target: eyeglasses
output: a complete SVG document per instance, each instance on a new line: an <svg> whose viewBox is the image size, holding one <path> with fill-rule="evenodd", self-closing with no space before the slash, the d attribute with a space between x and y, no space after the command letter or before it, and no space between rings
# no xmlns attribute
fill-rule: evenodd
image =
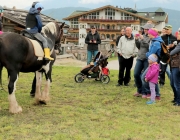
<svg viewBox="0 0 180 140"><path fill-rule="evenodd" d="M170 30L166 28L165 28L165 30Z"/></svg>
<svg viewBox="0 0 180 140"><path fill-rule="evenodd" d="M90 29L94 29L96 28L92 28Z"/></svg>

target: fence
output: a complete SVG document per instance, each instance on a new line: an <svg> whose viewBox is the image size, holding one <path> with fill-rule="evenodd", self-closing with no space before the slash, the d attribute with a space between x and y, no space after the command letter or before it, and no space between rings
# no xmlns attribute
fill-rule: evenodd
<svg viewBox="0 0 180 140"><path fill-rule="evenodd" d="M75 58L79 60L86 61L87 57L87 44L86 44L83 46L76 45L72 43L68 43L70 44L61 44L62 50L61 55L60 53L61 57L62 58L67 57L71 57ZM102 53L102 54L106 54L110 49L110 43L108 43L112 40L102 40L102 43L98 45L99 51L103 52Z"/></svg>

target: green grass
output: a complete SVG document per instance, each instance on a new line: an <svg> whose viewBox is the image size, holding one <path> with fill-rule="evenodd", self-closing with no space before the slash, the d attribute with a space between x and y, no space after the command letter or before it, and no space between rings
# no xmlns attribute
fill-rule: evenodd
<svg viewBox="0 0 180 140"><path fill-rule="evenodd" d="M23 113L13 115L8 112L8 101L7 99L8 93L0 89L0 100L1 104L0 117L1 118L0 125L0 140L178 140L180 136L180 107L174 107L170 101L173 99L173 93L169 85L169 81L166 79L166 85L161 90L161 101L156 102L154 105L146 105L146 100L138 97L132 97L136 90L133 86L134 83L132 79L129 87L116 87L118 71L112 70L110 76L111 80L109 84L103 84L92 79L90 80L86 79L83 83L75 83L74 77L80 70L80 68L72 67L68 67L54 66L52 76L53 82L51 86L51 101L45 106L33 106L34 99L30 98L29 94L33 77L32 73L27 74L21 73L17 85L16 96L19 103L23 109ZM7 74L5 70L3 70L3 86L7 91Z"/></svg>

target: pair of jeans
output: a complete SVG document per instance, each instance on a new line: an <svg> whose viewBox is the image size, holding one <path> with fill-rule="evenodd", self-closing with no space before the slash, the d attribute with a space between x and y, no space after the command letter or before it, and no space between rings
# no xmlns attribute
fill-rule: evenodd
<svg viewBox="0 0 180 140"><path fill-rule="evenodd" d="M44 37L39 33L35 33L34 35L36 39L37 39L42 42L44 48L48 48L48 44L46 38Z"/></svg>
<svg viewBox="0 0 180 140"><path fill-rule="evenodd" d="M169 79L170 79L171 75L170 69L169 68L167 64L163 65L164 64L160 63L160 67L161 71L160 70L159 77L160 77L159 80L159 84L160 84L164 85L165 83L165 72L167 74Z"/></svg>
<svg viewBox="0 0 180 140"><path fill-rule="evenodd" d="M148 66L148 60L146 59L142 60L138 59L137 58L136 63L134 70L134 78L137 89L138 94L139 93L142 93L142 82L141 77L143 70L146 70Z"/></svg>
<svg viewBox="0 0 180 140"><path fill-rule="evenodd" d="M148 67L142 74L141 78L142 82L142 94L145 95L149 94L150 92L150 88L148 82L145 81L145 76L148 70ZM158 84L155 85L156 96L160 96L160 90Z"/></svg>
<svg viewBox="0 0 180 140"><path fill-rule="evenodd" d="M179 68L171 68L171 86L173 90L174 94L174 101L179 104L180 104L180 73Z"/></svg>
<svg viewBox="0 0 180 140"><path fill-rule="evenodd" d="M87 66L92 60L92 56L95 57L97 55L98 51L87 51Z"/></svg>
<svg viewBox="0 0 180 140"><path fill-rule="evenodd" d="M124 84L128 84L129 83L131 78L130 73L131 67L132 69L133 61L133 57L127 58L127 59L122 56L120 56L120 57L119 61L120 59L119 66L120 64L119 74L119 78L118 82L119 84L123 84L124 81ZM125 71L125 75L124 73Z"/></svg>

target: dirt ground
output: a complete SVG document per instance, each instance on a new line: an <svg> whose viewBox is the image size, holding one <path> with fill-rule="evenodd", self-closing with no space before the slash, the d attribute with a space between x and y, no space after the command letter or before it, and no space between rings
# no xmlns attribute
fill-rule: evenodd
<svg viewBox="0 0 180 140"><path fill-rule="evenodd" d="M59 66L73 66L80 67L84 67L86 66L86 62L85 61L81 61L76 59L70 58L62 58L60 59L56 59L55 63L54 64L54 65ZM109 61L108 66L106 66L110 69L117 70L119 70L119 64L118 60L111 60L113 61ZM134 60L132 69L134 69L136 62L136 57Z"/></svg>
<svg viewBox="0 0 180 140"><path fill-rule="evenodd" d="M56 59L55 63L54 64L54 65L59 66L73 66L82 67L86 66L86 62L84 61L82 61L70 58L63 58L61 59Z"/></svg>

